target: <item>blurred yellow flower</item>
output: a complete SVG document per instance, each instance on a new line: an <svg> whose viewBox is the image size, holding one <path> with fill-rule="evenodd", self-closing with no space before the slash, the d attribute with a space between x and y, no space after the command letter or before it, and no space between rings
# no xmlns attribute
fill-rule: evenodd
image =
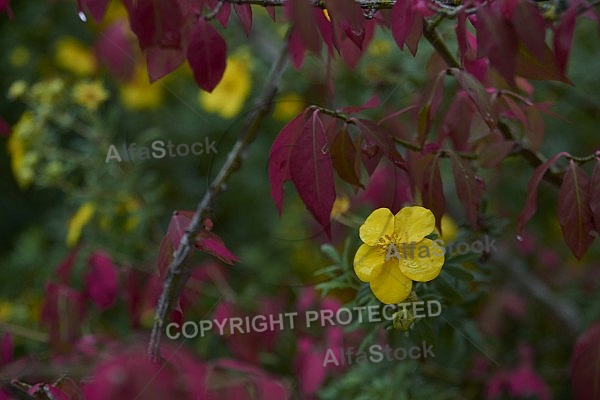
<svg viewBox="0 0 600 400"><path fill-rule="evenodd" d="M75 102L91 111L95 111L101 103L107 100L109 96L108 92L100 81L96 81L92 82L80 82L73 87L72 94Z"/></svg>
<svg viewBox="0 0 600 400"><path fill-rule="evenodd" d="M225 118L230 118L236 115L241 109L250 92L251 84L250 57L244 51L227 59L227 66L222 79L212 93L200 91L199 96L199 101L202 108L209 112L218 114Z"/></svg>
<svg viewBox="0 0 600 400"><path fill-rule="evenodd" d="M17 46L19 47L14 48L12 52L10 53L9 58L9 62L11 66L17 68L22 67L28 63L30 59L30 53L26 48L22 46Z"/></svg>
<svg viewBox="0 0 600 400"><path fill-rule="evenodd" d="M13 82L9 88L8 93L8 98L12 100L17 99L23 96L26 92L28 87L27 83L23 80L18 80L14 82Z"/></svg>
<svg viewBox="0 0 600 400"><path fill-rule="evenodd" d="M52 79L39 82L32 85L31 89L30 94L33 100L43 106L50 106L57 102L61 99L63 90L65 86L65 84L63 80L59 78L54 78Z"/></svg>
<svg viewBox="0 0 600 400"><path fill-rule="evenodd" d="M163 88L159 83L151 84L146 69L138 65L136 67L134 75L132 79L120 88L120 98L123 105L128 109L132 110L151 109L155 109L161 104L163 97Z"/></svg>
<svg viewBox="0 0 600 400"><path fill-rule="evenodd" d="M392 48L392 44L388 40L380 39L375 39L371 44L368 49L368 54L374 57L381 57L386 56L390 52Z"/></svg>
<svg viewBox="0 0 600 400"><path fill-rule="evenodd" d="M273 113L274 118L284 121L288 121L297 115L306 107L306 103L301 96L295 93L286 93L279 98L276 103Z"/></svg>
<svg viewBox="0 0 600 400"><path fill-rule="evenodd" d="M350 201L348 196L344 195L341 196L336 198L333 205L331 212L331 218L335 219L336 218L337 218L349 210L350 206Z"/></svg>
<svg viewBox="0 0 600 400"><path fill-rule="evenodd" d="M83 43L72 37L63 37L58 40L56 46L55 61L56 65L73 73L80 76L87 76L92 74L96 71L97 63L95 56Z"/></svg>
<svg viewBox="0 0 600 400"><path fill-rule="evenodd" d="M11 303L7 301L0 301L0 321L4 322L8 322L10 319L13 313L13 308Z"/></svg>
<svg viewBox="0 0 600 400"><path fill-rule="evenodd" d="M66 243L69 247L73 247L79 240L83 227L90 221L94 214L96 210L95 204L91 202L87 202L82 204L75 214L70 218L68 225L68 231L66 239Z"/></svg>
<svg viewBox="0 0 600 400"><path fill-rule="evenodd" d="M360 246L355 255L354 262L354 270L360 280L369 283L373 294L383 303L389 304L398 303L409 297L412 290L413 281L426 282L436 278L440 273L445 259L442 249L437 247L433 241L425 237L434 231L435 225L435 218L430 210L417 206L403 208L394 216L388 208L380 208L372 212L359 229L359 235L364 244Z"/></svg>
<svg viewBox="0 0 600 400"><path fill-rule="evenodd" d="M38 160L37 153L28 149L28 144L41 130L34 120L33 114L29 111L25 111L21 116L18 122L14 125L12 133L7 142L7 146L8 152L11 157L11 166L13 174L20 188L26 188L30 186L34 178L34 168Z"/></svg>
<svg viewBox="0 0 600 400"><path fill-rule="evenodd" d="M458 232L458 227L454 220L448 215L444 214L441 221L442 234L441 237L445 243L449 243L455 240L457 236Z"/></svg>

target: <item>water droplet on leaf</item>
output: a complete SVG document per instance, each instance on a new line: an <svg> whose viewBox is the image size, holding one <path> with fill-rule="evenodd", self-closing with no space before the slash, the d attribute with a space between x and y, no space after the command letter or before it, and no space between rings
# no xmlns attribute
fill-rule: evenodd
<svg viewBox="0 0 600 400"><path fill-rule="evenodd" d="M87 18L86 14L82 11L79 11L78 15L79 19L83 22L87 22Z"/></svg>
<svg viewBox="0 0 600 400"><path fill-rule="evenodd" d="M516 238L518 241L522 242L524 241L524 237L521 235L517 235Z"/></svg>

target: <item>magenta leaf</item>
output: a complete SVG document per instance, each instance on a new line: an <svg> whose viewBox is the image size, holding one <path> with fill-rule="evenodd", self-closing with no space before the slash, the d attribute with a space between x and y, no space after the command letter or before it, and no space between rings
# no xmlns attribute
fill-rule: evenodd
<svg viewBox="0 0 600 400"><path fill-rule="evenodd" d="M570 378L575 400L587 400L600 398L600 368L600 323L595 323L582 334L576 342L573 351L570 362Z"/></svg>
<svg viewBox="0 0 600 400"><path fill-rule="evenodd" d="M192 32L187 50L187 58L195 80L201 89L210 92L214 89L221 80L226 67L227 47L226 42L213 26L201 18Z"/></svg>
<svg viewBox="0 0 600 400"><path fill-rule="evenodd" d="M518 219L518 227L517 229L518 235L522 235L524 227L535 213L537 209L537 192L539 184L548 170L560 157L568 155L566 152L562 152L555 155L545 162L536 168L528 186L528 192L526 201Z"/></svg>
<svg viewBox="0 0 600 400"><path fill-rule="evenodd" d="M185 61L186 57L185 51L177 48L165 48L157 46L153 46L146 50L146 58L148 73L150 78L150 82L154 82L172 72L176 69Z"/></svg>
<svg viewBox="0 0 600 400"><path fill-rule="evenodd" d="M581 259L595 238L592 234L594 227L592 213L589 206L589 179L585 172L572 160L570 160L568 169L566 171L559 191L558 204L558 218L564 238L568 246L577 259Z"/></svg>
<svg viewBox="0 0 600 400"><path fill-rule="evenodd" d="M119 284L117 269L108 255L102 252L95 252L90 257L88 263L89 271L84 277L85 285L84 292L99 309L103 311L109 308L115 303L117 296Z"/></svg>
<svg viewBox="0 0 600 400"><path fill-rule="evenodd" d="M195 242L195 247L202 252L209 254L232 266L234 262L238 262L239 258L232 253L224 244L219 236L211 232L205 231L200 231Z"/></svg>

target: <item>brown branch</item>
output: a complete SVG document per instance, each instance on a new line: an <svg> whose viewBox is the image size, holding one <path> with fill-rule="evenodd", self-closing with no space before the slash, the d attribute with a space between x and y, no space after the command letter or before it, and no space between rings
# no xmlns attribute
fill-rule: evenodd
<svg viewBox="0 0 600 400"><path fill-rule="evenodd" d="M254 108L246 118L240 136L229 153L227 159L198 205L194 215L177 248L173 253L173 259L168 268L163 285L163 289L156 308L154 322L147 351L150 358L156 362L159 358L160 341L164 324L174 306L191 272L190 265L184 263L193 247L194 238L198 231L203 229L201 222L204 216L209 212L213 199L225 189L226 183L232 174L238 170L248 147L254 140L264 119L269 115L278 86L288 62L288 48L286 43L282 49L271 71L261 95L257 100Z"/></svg>

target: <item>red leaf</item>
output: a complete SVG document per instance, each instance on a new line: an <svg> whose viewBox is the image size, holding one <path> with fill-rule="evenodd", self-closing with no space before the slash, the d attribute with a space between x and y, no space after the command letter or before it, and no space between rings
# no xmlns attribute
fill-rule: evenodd
<svg viewBox="0 0 600 400"><path fill-rule="evenodd" d="M392 34L399 48L403 51L404 46L413 26L414 20L415 22L416 13L411 10L411 1L397 1L392 9L392 17L391 28Z"/></svg>
<svg viewBox="0 0 600 400"><path fill-rule="evenodd" d="M270 151L269 160L269 175L271 190L271 195L278 209L279 215L281 215L283 208L284 196L283 185L286 181L291 179L289 160L291 152L297 137L301 132L307 117L307 111L305 110L291 121L284 126L273 143Z"/></svg>
<svg viewBox="0 0 600 400"><path fill-rule="evenodd" d="M351 137L347 130L347 126L345 124L342 129L338 131L334 138L330 149L333 166L339 177L345 181L357 187L364 187L360 182L359 174L360 172L359 166L360 157L355 147ZM337 130L337 123L334 121L330 126Z"/></svg>
<svg viewBox="0 0 600 400"><path fill-rule="evenodd" d="M498 116L491 103L490 95L485 88L475 77L468 73L459 69L453 68L451 70L452 74L456 77L459 84L462 88L469 96L474 103L483 119L490 128L490 129L494 129L497 123Z"/></svg>
<svg viewBox="0 0 600 400"><path fill-rule="evenodd" d="M66 258L61 261L61 263L56 270L56 274L59 278L60 283L68 285L71 278L72 272L74 265L75 260L81 248L79 244L70 251Z"/></svg>
<svg viewBox="0 0 600 400"><path fill-rule="evenodd" d="M150 1L122 0L128 12L131 30L136 34L141 50L145 49L155 45L166 47L181 48L181 35L180 31L184 24L183 18L179 2L172 0Z"/></svg>
<svg viewBox="0 0 600 400"><path fill-rule="evenodd" d="M510 24L503 19L502 15L494 12L491 8L487 7L480 7L477 13L477 43L478 57L488 57L493 67L497 69L502 76L509 84L514 85L514 79L516 67L516 61L518 38L516 33Z"/></svg>
<svg viewBox="0 0 600 400"><path fill-rule="evenodd" d="M380 101L378 95L374 95L361 106L354 106L342 107L341 110L342 111L349 114L353 114L366 110L372 109L377 107L380 105Z"/></svg>
<svg viewBox="0 0 600 400"><path fill-rule="evenodd" d="M546 23L537 6L526 1L518 1L511 18L511 22L519 38L524 44L527 49L535 58L540 59L544 58L544 47L546 46L545 37L545 33Z"/></svg>
<svg viewBox="0 0 600 400"><path fill-rule="evenodd" d="M102 252L96 252L91 255L88 263L89 271L85 276L85 287L84 292L98 308L102 311L111 307L116 300L119 286L118 275L117 269L108 255Z"/></svg>
<svg viewBox="0 0 600 400"><path fill-rule="evenodd" d="M554 80L572 84L572 83L564 74L560 69L554 56L550 48L544 43L540 49L543 55L540 59L536 57L522 44L519 45L518 50L518 54L516 60L516 74L528 79L539 80Z"/></svg>
<svg viewBox="0 0 600 400"><path fill-rule="evenodd" d="M600 232L600 158L596 158L596 163L591 175L590 182L590 187L589 202L590 208L592 212L595 228L597 232Z"/></svg>
<svg viewBox="0 0 600 400"><path fill-rule="evenodd" d="M600 398L600 323L595 323L581 335L575 344L570 362L570 376L575 400L587 400Z"/></svg>
<svg viewBox="0 0 600 400"><path fill-rule="evenodd" d="M246 33L246 36L249 36L251 30L252 24L252 10L250 4L234 4L234 9L239 18L242 25Z"/></svg>
<svg viewBox="0 0 600 400"><path fill-rule="evenodd" d="M436 220L436 225L441 234L441 224L442 218L445 212L445 199L440 171L438 154L428 154L416 162L419 170L417 180L424 207L432 210Z"/></svg>
<svg viewBox="0 0 600 400"><path fill-rule="evenodd" d="M566 73L567 64L573 39L576 18L578 14L578 8L576 4L572 4L568 10L562 15L559 22L554 31L553 44L557 64L562 74Z"/></svg>
<svg viewBox="0 0 600 400"><path fill-rule="evenodd" d="M193 72L194 78L201 89L210 92L215 88L222 78L226 65L227 47L226 42L213 26L201 18L198 22L190 37L190 42L187 49L187 58L190 66Z"/></svg>
<svg viewBox="0 0 600 400"><path fill-rule="evenodd" d="M100 23L104 16L105 15L109 0L79 0L79 11L87 11L91 14L94 19L96 23Z"/></svg>
<svg viewBox="0 0 600 400"><path fill-rule="evenodd" d="M198 235L195 242L195 247L201 251L216 257L223 262L231 265L235 262L239 262L239 258L232 253L224 244L219 236L211 232L205 231L201 231Z"/></svg>
<svg viewBox="0 0 600 400"><path fill-rule="evenodd" d="M330 216L335 198L335 191L332 160L329 147L322 122L319 117L318 111L314 111L311 118L307 120L300 135L295 142L290 155L289 162L291 179L305 205L309 211L324 229L327 235L331 238L330 227Z"/></svg>
<svg viewBox="0 0 600 400"><path fill-rule="evenodd" d="M476 176L471 166L459 158L456 154L452 153L451 160L457 195L466 211L467 220L473 229L477 229L478 223L478 216L481 198L484 191L484 183L480 178Z"/></svg>
<svg viewBox="0 0 600 400"><path fill-rule="evenodd" d="M294 27L291 31L288 37L288 42L290 57L294 66L294 68L298 69L302 66L304 59L304 55L306 48L301 36L299 30Z"/></svg>
<svg viewBox="0 0 600 400"><path fill-rule="evenodd" d="M474 104L467 96L466 92L460 91L455 97L454 101L449 107L442 124L442 134L443 138L448 137L451 139L453 146L456 151L469 151L469 136L475 110Z"/></svg>
<svg viewBox="0 0 600 400"><path fill-rule="evenodd" d="M478 155L478 159L481 166L485 168L494 168L498 166L506 157L512 151L516 144L516 141L497 141L489 144L484 147L483 148Z"/></svg>
<svg viewBox="0 0 600 400"><path fill-rule="evenodd" d="M133 47L127 37L127 30L126 22L122 21L117 21L105 28L99 37L95 45L96 55L99 61L106 66L112 75L118 79L127 80L132 77L135 69L135 62L129 54L133 54Z"/></svg>
<svg viewBox="0 0 600 400"><path fill-rule="evenodd" d="M569 166L565 173L559 192L558 203L558 218L564 238L568 246L577 259L581 259L595 238L592 235L594 228L592 213L589 207L589 179L583 169L576 164L573 160L570 160Z"/></svg>
<svg viewBox="0 0 600 400"><path fill-rule="evenodd" d="M432 115L436 114L438 108L441 102L443 94L443 81L446 71L444 70L437 74L436 78L429 83L426 88L419 103L417 116L418 128L417 130L418 134L418 143L422 148L427 138L431 123Z"/></svg>
<svg viewBox="0 0 600 400"><path fill-rule="evenodd" d="M319 34L318 27L313 21L313 7L309 2L302 0L290 0L284 4L286 14L293 26L298 38L302 43L304 48L305 48L317 55L321 55L321 39ZM323 13L320 9L317 11Z"/></svg>
<svg viewBox="0 0 600 400"><path fill-rule="evenodd" d="M524 207L519 216L517 229L518 235L522 235L524 227L529 220L535 213L537 209L537 192L539 184L547 171L559 158L569 154L565 152L562 152L555 155L539 166L536 169L528 185L528 192Z"/></svg>
<svg viewBox="0 0 600 400"><path fill-rule="evenodd" d="M0 15L5 12L6 12L10 20L14 18L14 16L13 12L10 6L9 0L0 0Z"/></svg>
<svg viewBox="0 0 600 400"><path fill-rule="evenodd" d="M172 72L176 69L185 61L186 57L185 53L182 49L172 48L165 48L157 46L152 47L147 49L146 56L148 74L150 78L150 82L154 82Z"/></svg>

